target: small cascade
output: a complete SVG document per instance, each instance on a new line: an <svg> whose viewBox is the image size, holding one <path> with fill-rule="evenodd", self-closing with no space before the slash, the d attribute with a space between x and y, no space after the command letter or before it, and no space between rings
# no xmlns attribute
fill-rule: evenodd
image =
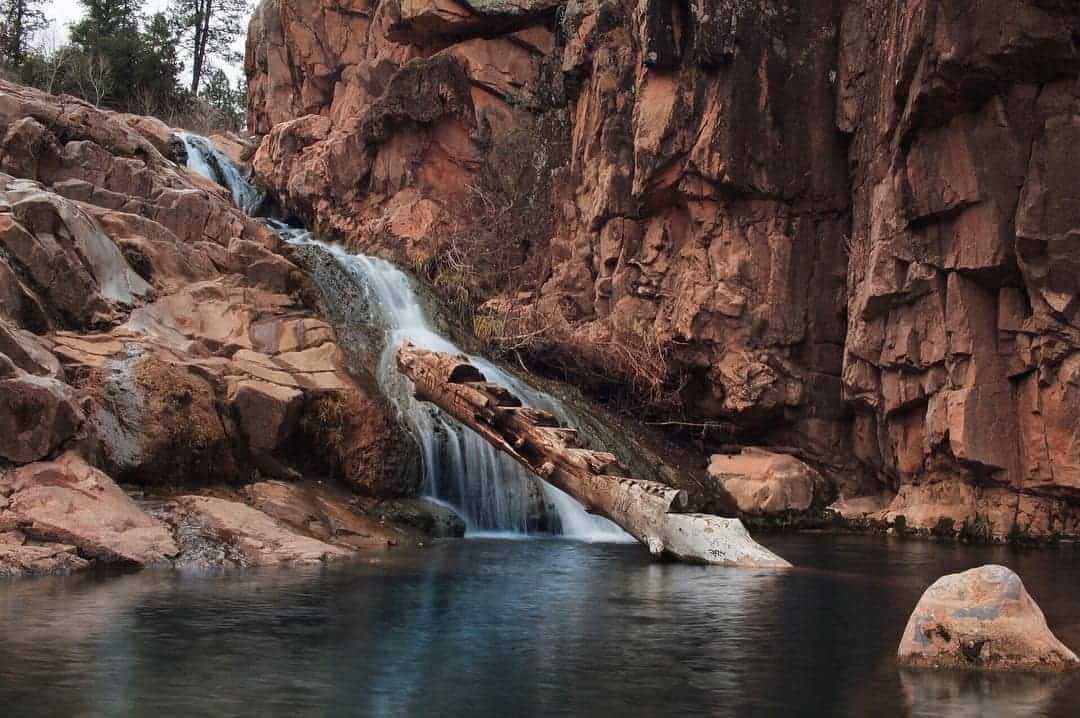
<svg viewBox="0 0 1080 718"><path fill-rule="evenodd" d="M376 380L412 430L420 446L424 468L424 490L429 496L448 503L465 518L470 535L497 533L523 535L541 530L587 541L634 541L630 536L609 520L588 513L575 499L539 479L470 430L428 403L419 402L413 395L411 383L398 370L393 355L405 339L422 348L460 354L462 350L437 331L408 276L389 261L369 256L349 253L337 246L319 241L309 231L268 220L286 242L328 255L348 276L363 309L364 320L381 330L383 346ZM189 168L230 188L242 209L258 208L263 198L236 167L203 138L185 134ZM488 380L506 386L529 406L548 410L570 427L577 423L569 410L554 398L536 390L482 357L470 357L470 361L484 373ZM225 166L234 170L231 174L221 171Z"/></svg>
<svg viewBox="0 0 1080 718"><path fill-rule="evenodd" d="M233 161L220 151L206 138L188 133L179 134L187 152L187 168L229 189L236 205L249 216L254 216L260 208L265 198L265 193L260 190Z"/></svg>

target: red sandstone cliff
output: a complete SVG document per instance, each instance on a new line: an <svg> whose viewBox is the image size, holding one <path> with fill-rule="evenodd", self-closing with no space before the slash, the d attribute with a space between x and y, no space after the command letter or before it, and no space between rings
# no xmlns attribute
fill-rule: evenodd
<svg viewBox="0 0 1080 718"><path fill-rule="evenodd" d="M1080 205L1073 197L1080 180L1080 9L1066 0L915 1L769 0L344 0L336 3L265 0L251 21L247 52L251 130L265 136L254 161L257 172L288 206L327 234L415 266L476 310L476 330L517 346L535 367L557 366L601 393L629 384L656 417L721 426L730 440L796 447L825 466L846 510L905 514L909 526L934 527L942 518L1008 531L1080 533L1080 321L1077 317Z"/></svg>

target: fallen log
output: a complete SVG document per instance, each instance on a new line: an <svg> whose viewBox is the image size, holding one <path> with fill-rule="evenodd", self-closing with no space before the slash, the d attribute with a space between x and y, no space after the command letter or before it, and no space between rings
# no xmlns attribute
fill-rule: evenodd
<svg viewBox="0 0 1080 718"><path fill-rule="evenodd" d="M413 381L416 398L433 403L544 480L574 497L591 512L605 516L647 546L652 554L690 562L751 567L786 567L791 565L751 539L740 520L690 512L687 492L660 483L627 477L614 454L585 448L576 430L560 426L555 416L546 411L522 406L522 402L504 387L491 383L464 357L422 349L405 342L396 354L399 369Z"/></svg>

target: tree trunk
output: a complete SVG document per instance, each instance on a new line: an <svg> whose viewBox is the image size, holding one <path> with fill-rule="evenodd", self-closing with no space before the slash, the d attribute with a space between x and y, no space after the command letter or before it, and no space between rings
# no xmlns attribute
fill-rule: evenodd
<svg viewBox="0 0 1080 718"><path fill-rule="evenodd" d="M686 492L655 482L628 478L613 454L584 448L576 430L559 426L555 417L547 411L524 407L519 399L503 387L487 382L483 374L463 357L420 349L406 342L397 353L397 365L413 381L417 398L434 403L547 482L576 498L591 512L607 517L648 547L651 552L689 562L758 567L785 567L791 565L752 540L739 520L686 512L690 506Z"/></svg>
<svg viewBox="0 0 1080 718"><path fill-rule="evenodd" d="M193 42L192 82L191 89L192 94L197 96L205 64L206 51L209 35L209 28L212 11L212 0L200 0L197 6L201 9L196 15Z"/></svg>

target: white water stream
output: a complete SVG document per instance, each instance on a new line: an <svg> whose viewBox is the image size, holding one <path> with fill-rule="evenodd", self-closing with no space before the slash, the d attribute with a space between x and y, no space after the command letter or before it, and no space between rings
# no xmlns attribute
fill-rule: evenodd
<svg viewBox="0 0 1080 718"><path fill-rule="evenodd" d="M535 527L537 516L553 508L561 535L586 541L634 541L630 536L605 518L589 514L575 499L534 476L466 427L428 403L414 399L411 382L399 372L393 357L404 340L426 349L462 354L462 350L435 329L408 276L389 261L365 255L348 253L340 247L317 240L310 231L274 224L283 238L291 244L317 247L335 259L363 294L370 320L384 332L384 346L377 374L378 382L413 432L421 448L424 468L424 490L429 497L446 502L464 517L470 535L498 533L522 536ZM237 167L205 138L184 134L183 139L188 152L187 168L228 187L239 207L250 214L262 204L262 194ZM557 400L533 388L481 357L469 356L470 360L488 379L512 391L528 406L548 410L570 427L577 423L568 409Z"/></svg>

